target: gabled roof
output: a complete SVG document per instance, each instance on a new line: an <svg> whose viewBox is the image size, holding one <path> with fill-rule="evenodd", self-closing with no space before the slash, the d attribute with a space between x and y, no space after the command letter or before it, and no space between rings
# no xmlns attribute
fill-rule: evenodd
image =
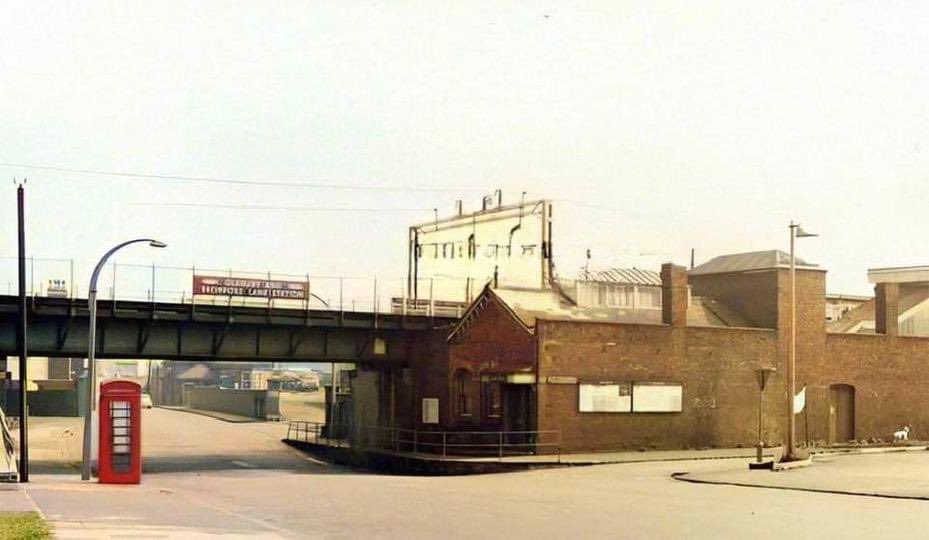
<svg viewBox="0 0 929 540"><path fill-rule="evenodd" d="M491 290L519 319L522 324L528 328L534 327L537 319L596 322L661 323L661 310L636 310L613 307L580 307L555 291L546 289L496 288Z"/></svg>
<svg viewBox="0 0 929 540"><path fill-rule="evenodd" d="M761 251L733 254L718 256L705 263L697 266L689 271L689 275L700 275L726 273L779 268L789 268L790 262L790 255L780 250ZM801 269L825 271L816 264L809 263L799 258L795 258L796 268Z"/></svg>
<svg viewBox="0 0 929 540"><path fill-rule="evenodd" d="M471 305L449 336L448 341L470 326L489 301L496 300L528 333L534 333L537 320L575 322L591 322L662 325L662 309L626 309L614 307L580 307L556 291L549 289L505 288L492 288L488 285ZM688 326L747 327L753 326L732 309L716 300L700 297L691 297L687 320Z"/></svg>
<svg viewBox="0 0 929 540"><path fill-rule="evenodd" d="M655 286L661 286L661 280L660 273L650 270L634 268L609 268L602 270L588 273L583 272L578 277L578 281L599 282L621 284Z"/></svg>

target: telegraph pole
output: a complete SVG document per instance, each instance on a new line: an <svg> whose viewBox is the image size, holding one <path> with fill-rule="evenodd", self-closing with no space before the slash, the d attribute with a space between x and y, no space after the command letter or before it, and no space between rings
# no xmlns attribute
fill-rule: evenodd
<svg viewBox="0 0 929 540"><path fill-rule="evenodd" d="M29 474L28 445L27 366L27 323L25 247L24 198L24 185L20 183L17 190L18 230L19 323L17 327L17 348L19 359L19 370L20 388L19 401L20 417L19 430L20 452L19 477L20 482L28 482Z"/></svg>

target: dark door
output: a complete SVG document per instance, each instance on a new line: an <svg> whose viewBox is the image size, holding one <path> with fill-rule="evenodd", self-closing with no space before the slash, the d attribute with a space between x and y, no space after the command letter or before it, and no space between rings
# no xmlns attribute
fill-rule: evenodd
<svg viewBox="0 0 929 540"><path fill-rule="evenodd" d="M511 433L506 433L505 440L508 446L504 449L504 453L515 454L533 453L534 449L534 436L530 433L520 433L534 430L534 424L532 416L532 385L522 384L505 384L503 388L504 408L504 430Z"/></svg>
<svg viewBox="0 0 929 540"><path fill-rule="evenodd" d="M855 439L855 395L853 386L842 384L830 385L830 443L843 443Z"/></svg>

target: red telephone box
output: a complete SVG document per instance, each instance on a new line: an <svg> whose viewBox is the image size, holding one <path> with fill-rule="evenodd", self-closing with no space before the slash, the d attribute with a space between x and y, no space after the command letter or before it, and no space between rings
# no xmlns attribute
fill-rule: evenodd
<svg viewBox="0 0 929 540"><path fill-rule="evenodd" d="M98 466L100 483L125 484L138 484L141 478L141 386L135 382L122 380L102 382L100 389L99 418L99 457Z"/></svg>

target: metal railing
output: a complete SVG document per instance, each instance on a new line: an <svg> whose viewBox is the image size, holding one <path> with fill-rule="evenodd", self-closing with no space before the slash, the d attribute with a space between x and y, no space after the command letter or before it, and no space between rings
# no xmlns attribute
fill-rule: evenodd
<svg viewBox="0 0 929 540"><path fill-rule="evenodd" d="M373 426L329 425L323 422L301 421L289 421L286 440L340 447L387 450L397 453L406 452L463 457L494 457L500 459L510 456L522 456L543 454L556 455L559 462L561 458L561 431L555 430L460 431L437 431ZM330 431L340 435L330 437Z"/></svg>
<svg viewBox="0 0 929 540"><path fill-rule="evenodd" d="M114 261L105 266L98 280L98 296L100 300L220 305L235 307L265 307L297 309L319 309L335 311L454 317L461 314L483 285L466 278L427 278L415 280L418 298L410 298L408 292L411 285L406 276L341 276L249 271L241 270L125 263ZM84 260L29 257L26 261L28 297L84 298L94 262ZM204 276L306 282L306 299L270 298L261 297L251 298L193 294L193 275ZM17 258L0 256L0 294L17 295Z"/></svg>

